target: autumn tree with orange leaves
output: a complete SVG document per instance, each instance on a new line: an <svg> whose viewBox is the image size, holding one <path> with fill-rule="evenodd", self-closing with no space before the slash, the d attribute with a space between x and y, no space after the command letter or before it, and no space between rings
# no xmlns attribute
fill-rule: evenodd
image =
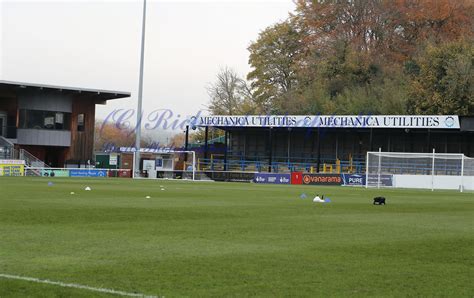
<svg viewBox="0 0 474 298"><path fill-rule="evenodd" d="M295 113L299 114L314 113L377 113L381 114L426 113L450 113L464 115L472 113L474 105L472 81L465 78L472 73L473 62L471 56L474 38L474 0L468 0L324 0L314 1L296 0L296 9L287 20L267 27L249 47L251 71L247 76L255 99L255 111L262 110L278 114ZM437 80L423 76L437 71L451 72L462 61L462 72L442 78L449 83L451 93L443 93L436 89ZM444 48L448 43L464 50L456 52L453 48ZM440 109L433 110L423 107L433 107L435 98ZM430 58L437 58L437 63L429 63ZM453 51L457 54L446 54Z"/></svg>
<svg viewBox="0 0 474 298"><path fill-rule="evenodd" d="M135 147L135 132L133 128L127 127L122 126L115 123L97 120L95 124L94 141L94 150L98 151L115 150L121 147ZM147 147L152 146L154 143L152 138L147 135L143 135L141 142L141 147Z"/></svg>

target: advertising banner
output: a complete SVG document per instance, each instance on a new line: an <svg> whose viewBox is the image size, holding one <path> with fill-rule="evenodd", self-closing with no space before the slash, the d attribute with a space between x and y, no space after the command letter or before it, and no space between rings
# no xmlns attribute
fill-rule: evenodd
<svg viewBox="0 0 474 298"><path fill-rule="evenodd" d="M161 157L157 158L156 157L155 163L155 167L158 171L158 169L163 169L163 158Z"/></svg>
<svg viewBox="0 0 474 298"><path fill-rule="evenodd" d="M41 172L41 176L50 177L70 177L69 170L56 170L46 169L42 169Z"/></svg>
<svg viewBox="0 0 474 298"><path fill-rule="evenodd" d="M108 173L108 177L116 177L127 178L131 178L132 176L132 171L127 169L123 169L121 170L113 171L109 170Z"/></svg>
<svg viewBox="0 0 474 298"><path fill-rule="evenodd" d="M276 174L270 173L258 173L256 174L255 175L254 182L256 183L271 184L290 184L291 179L291 175L289 174L280 174L274 173Z"/></svg>
<svg viewBox="0 0 474 298"><path fill-rule="evenodd" d="M365 186L366 175L352 174L341 174L342 179L343 181L343 185L346 186Z"/></svg>
<svg viewBox="0 0 474 298"><path fill-rule="evenodd" d="M9 160L11 159L4 160L6 159L0 159L0 165L25 165L25 161L23 160L13 160L15 159Z"/></svg>
<svg viewBox="0 0 474 298"><path fill-rule="evenodd" d="M117 166L118 164L118 155L115 153L111 153L109 156L109 165L113 166Z"/></svg>
<svg viewBox="0 0 474 298"><path fill-rule="evenodd" d="M380 186L393 186L393 175L387 174L381 174L380 177ZM379 176L376 174L372 174L368 176L368 184L371 185L377 185L379 180Z"/></svg>
<svg viewBox="0 0 474 298"><path fill-rule="evenodd" d="M0 164L0 176L24 176L24 165L22 164Z"/></svg>
<svg viewBox="0 0 474 298"><path fill-rule="evenodd" d="M193 126L202 127L210 126L221 127L300 127L345 128L419 128L442 129L460 129L459 117L456 115L425 115L421 116L407 115L309 115L305 116L297 115L215 115L207 116L191 117L190 121Z"/></svg>
<svg viewBox="0 0 474 298"><path fill-rule="evenodd" d="M302 181L304 185L341 185L342 183L342 179L340 174L324 174L320 173L318 174L303 174Z"/></svg>
<svg viewBox="0 0 474 298"><path fill-rule="evenodd" d="M302 172L292 172L291 177L291 184L302 184L303 174Z"/></svg>
<svg viewBox="0 0 474 298"><path fill-rule="evenodd" d="M107 170L86 169L85 169L73 169L69 170L70 177L107 177Z"/></svg>
<svg viewBox="0 0 474 298"><path fill-rule="evenodd" d="M215 171L206 171L205 174L209 179L216 181L240 182L249 182L254 181L255 176L255 172L235 172Z"/></svg>

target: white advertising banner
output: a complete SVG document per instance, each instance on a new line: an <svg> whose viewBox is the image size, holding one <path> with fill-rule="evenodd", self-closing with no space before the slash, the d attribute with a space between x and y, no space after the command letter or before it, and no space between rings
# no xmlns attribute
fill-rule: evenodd
<svg viewBox="0 0 474 298"><path fill-rule="evenodd" d="M25 161L23 160L8 160L0 159L0 165L25 165Z"/></svg>
<svg viewBox="0 0 474 298"><path fill-rule="evenodd" d="M191 125L198 127L264 127L296 127L309 128L313 127L332 128L419 128L442 129L460 129L459 118L457 115L433 115L423 116L401 115L379 115L375 116L369 115L335 115L331 116L317 115L311 116L279 115L257 116L248 115L246 116L239 116L235 115L231 116L213 115L215 116L203 116L191 118Z"/></svg>
<svg viewBox="0 0 474 298"><path fill-rule="evenodd" d="M109 156L109 165L111 165L116 166L118 162L118 155L114 153L111 153Z"/></svg>

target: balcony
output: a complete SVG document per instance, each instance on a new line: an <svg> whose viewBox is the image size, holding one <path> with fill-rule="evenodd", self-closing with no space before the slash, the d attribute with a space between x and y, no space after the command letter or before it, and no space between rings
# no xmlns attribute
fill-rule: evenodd
<svg viewBox="0 0 474 298"><path fill-rule="evenodd" d="M18 128L17 131L17 144L22 145L28 145L51 146L67 147L71 146L71 131L67 130L58 130L36 129L22 129Z"/></svg>
<svg viewBox="0 0 474 298"><path fill-rule="evenodd" d="M71 131L67 130L63 130L23 128L19 128L12 126L3 126L0 130L0 137L3 137L5 142L22 145L31 145L50 146L69 147L71 144Z"/></svg>

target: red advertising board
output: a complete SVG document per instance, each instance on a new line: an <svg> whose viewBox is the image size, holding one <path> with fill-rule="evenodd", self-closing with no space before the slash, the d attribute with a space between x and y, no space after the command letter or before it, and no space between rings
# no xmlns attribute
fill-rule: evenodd
<svg viewBox="0 0 474 298"><path fill-rule="evenodd" d="M306 185L341 185L343 181L342 182L341 175L339 174L323 174L319 173L321 174L303 174L302 177L302 183Z"/></svg>
<svg viewBox="0 0 474 298"><path fill-rule="evenodd" d="M301 172L292 172L291 175L291 184L302 184L303 178L303 173Z"/></svg>

